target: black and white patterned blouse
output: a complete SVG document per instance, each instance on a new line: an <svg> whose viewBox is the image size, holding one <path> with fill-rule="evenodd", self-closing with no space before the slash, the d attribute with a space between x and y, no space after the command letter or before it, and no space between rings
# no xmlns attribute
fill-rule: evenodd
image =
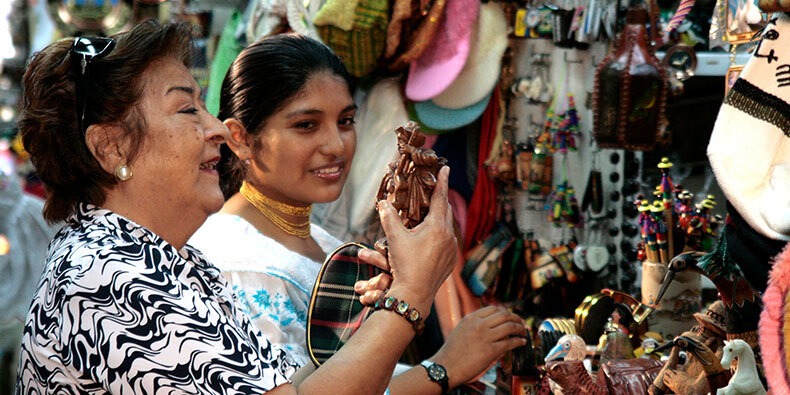
<svg viewBox="0 0 790 395"><path fill-rule="evenodd" d="M214 266L207 262L200 252L188 245L179 251L152 232L112 212L84 204L50 243L47 264L27 316L18 371L17 394L165 394L179 393L202 394L260 394L286 382L293 368L280 349L271 346L250 323L249 318L236 307L233 294Z"/></svg>

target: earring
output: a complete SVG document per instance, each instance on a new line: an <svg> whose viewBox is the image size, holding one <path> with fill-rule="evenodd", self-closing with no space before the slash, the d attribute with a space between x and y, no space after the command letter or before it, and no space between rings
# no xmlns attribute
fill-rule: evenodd
<svg viewBox="0 0 790 395"><path fill-rule="evenodd" d="M243 162L245 166L249 166L251 162L251 159L249 158L245 159L244 158Z"/></svg>
<svg viewBox="0 0 790 395"><path fill-rule="evenodd" d="M115 177L121 181L125 181L129 180L132 176L133 174L132 169L128 166L124 164L119 164L116 168L114 173Z"/></svg>

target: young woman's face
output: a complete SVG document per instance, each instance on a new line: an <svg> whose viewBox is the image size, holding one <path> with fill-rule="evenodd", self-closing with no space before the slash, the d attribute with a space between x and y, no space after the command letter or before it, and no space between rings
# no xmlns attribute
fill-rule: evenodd
<svg viewBox="0 0 790 395"><path fill-rule="evenodd" d="M148 67L143 77L143 95L139 108L147 123L147 132L136 160L131 164L134 174L127 183L133 183L146 197L146 205L156 207L164 214L175 212L188 218L210 214L219 210L224 202L215 165L219 158L219 146L229 137L227 129L217 118L208 113L200 96L200 89L187 68L175 58L166 58L156 61Z"/></svg>
<svg viewBox="0 0 790 395"><path fill-rule="evenodd" d="M295 205L308 205L313 203L330 202L338 198L348 175L355 150L356 136L354 121L356 108L346 83L341 77L328 73L319 73L313 75L289 103L266 121L254 147L253 163L248 169L248 179L262 192L273 199Z"/></svg>

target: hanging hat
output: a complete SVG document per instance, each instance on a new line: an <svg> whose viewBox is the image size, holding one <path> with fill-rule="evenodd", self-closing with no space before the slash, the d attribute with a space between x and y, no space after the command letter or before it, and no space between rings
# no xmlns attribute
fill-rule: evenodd
<svg viewBox="0 0 790 395"><path fill-rule="evenodd" d="M355 11L353 27L351 30L344 30L333 25L317 26L318 32L322 39L343 61L351 75L357 77L363 77L374 71L384 50L387 28L389 8L388 0L359 0Z"/></svg>
<svg viewBox="0 0 790 395"><path fill-rule="evenodd" d="M420 123L426 125L428 128L436 130L453 130L467 125L473 122L481 116L491 98L491 93L488 96L470 106L458 109L448 109L438 106L430 100L414 103L414 109Z"/></svg>
<svg viewBox="0 0 790 395"><path fill-rule="evenodd" d="M500 74L502 57L508 45L507 19L499 3L491 1L481 6L475 37L471 45L469 56L460 74L447 89L431 100L436 104L445 108L455 109L469 106L479 101L491 93L497 84Z"/></svg>
<svg viewBox="0 0 790 395"><path fill-rule="evenodd" d="M385 55L389 59L388 68L392 71L401 71L416 59L420 57L428 47L436 35L444 15L447 0L423 0L418 4L411 0L395 0L392 7L392 16L389 23L387 35Z"/></svg>
<svg viewBox="0 0 790 395"><path fill-rule="evenodd" d="M480 0L447 0L444 16L440 24L438 32L424 53L411 64L405 90L407 98L414 101L423 101L433 98L449 87L463 69L469 54L471 38L480 8Z"/></svg>
<svg viewBox="0 0 790 395"><path fill-rule="evenodd" d="M417 115L415 108L415 103L410 101L406 101L406 107L409 119L417 123L420 127L421 131L425 134L430 135L434 135L441 134L448 131L442 130L435 130L429 127L422 123Z"/></svg>
<svg viewBox="0 0 790 395"><path fill-rule="evenodd" d="M360 0L326 0L316 14L313 23L316 26L322 26L331 25L346 31L352 30L354 26L356 10Z"/></svg>
<svg viewBox="0 0 790 395"><path fill-rule="evenodd" d="M719 185L731 203L752 228L769 238L780 240L790 240L790 16L783 14L777 18L770 21L761 34L761 40L747 64L725 98L713 130L707 150L707 154Z"/></svg>
<svg viewBox="0 0 790 395"><path fill-rule="evenodd" d="M247 42L253 42L262 37L284 32L285 25L295 32L320 40L312 21L318 10L314 4L309 9L298 0L259 0L250 2L245 12Z"/></svg>

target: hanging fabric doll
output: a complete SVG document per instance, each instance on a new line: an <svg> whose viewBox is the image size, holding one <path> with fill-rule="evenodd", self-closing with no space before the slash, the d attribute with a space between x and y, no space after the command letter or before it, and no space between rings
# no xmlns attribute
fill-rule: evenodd
<svg viewBox="0 0 790 395"><path fill-rule="evenodd" d="M556 122L557 125L553 145L554 149L564 153L569 150L574 151L577 149L576 140L576 136L580 135L578 114L575 105L574 97L572 93L567 93L567 110L561 115L559 117Z"/></svg>

